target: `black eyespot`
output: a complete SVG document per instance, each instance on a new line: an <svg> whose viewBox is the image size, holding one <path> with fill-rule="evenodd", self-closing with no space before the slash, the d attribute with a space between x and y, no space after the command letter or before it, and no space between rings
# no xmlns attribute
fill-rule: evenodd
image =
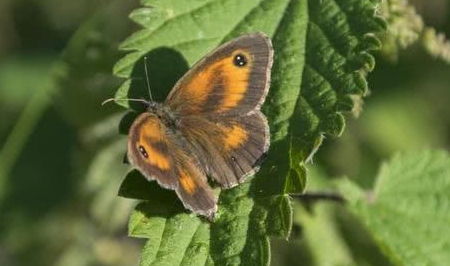
<svg viewBox="0 0 450 266"><path fill-rule="evenodd" d="M235 162L238 160L233 156L231 156L232 161Z"/></svg>
<svg viewBox="0 0 450 266"><path fill-rule="evenodd" d="M144 147L140 145L139 148L138 146L139 151L142 155L143 156L146 158L148 158L148 154Z"/></svg>
<svg viewBox="0 0 450 266"><path fill-rule="evenodd" d="M238 67L242 67L246 65L247 63L247 58L242 54L237 54L234 58L234 62L233 60L234 65Z"/></svg>

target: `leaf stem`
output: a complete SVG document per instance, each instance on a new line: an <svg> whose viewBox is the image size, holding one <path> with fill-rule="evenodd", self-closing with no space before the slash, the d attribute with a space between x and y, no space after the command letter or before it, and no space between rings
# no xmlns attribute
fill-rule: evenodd
<svg viewBox="0 0 450 266"><path fill-rule="evenodd" d="M338 193L333 192L319 191L309 191L311 192L307 192L300 194L291 194L292 197L299 200L307 203L311 203L313 202L326 200L327 201L333 201L339 203L345 203L345 200L343 196Z"/></svg>
<svg viewBox="0 0 450 266"><path fill-rule="evenodd" d="M49 102L48 95L49 90L48 86L42 86L31 98L20 115L8 136L0 152L0 202L7 188L7 180L11 171L23 149L24 148L29 137L48 106Z"/></svg>

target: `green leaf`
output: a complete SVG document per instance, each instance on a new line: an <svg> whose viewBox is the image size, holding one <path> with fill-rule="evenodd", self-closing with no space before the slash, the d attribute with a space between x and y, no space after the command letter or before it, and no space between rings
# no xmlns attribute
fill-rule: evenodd
<svg viewBox="0 0 450 266"><path fill-rule="evenodd" d="M134 1L127 2L117 0L113 1L103 1L108 4L98 6L93 4L92 9L94 14L78 29L67 45L59 59L52 63L47 72L42 72L39 81L34 84L35 88L22 112L7 137L0 153L0 202L8 188L7 179L26 143L42 116L51 104L59 105L61 111L70 122L79 126L85 126L99 120L115 110L105 108L100 112L100 104L108 95L106 88L112 88L118 84L118 80L110 73L113 63L118 59L119 55L117 48L118 41L128 34L130 30L129 23L114 18L124 16L135 5ZM81 103L84 108L79 108Z"/></svg>
<svg viewBox="0 0 450 266"><path fill-rule="evenodd" d="M4 143L0 152L0 202L2 201L9 189L8 178L10 178L10 174L20 155L26 145L27 139L29 138L38 122L49 104L48 94L53 92L53 88L50 84L50 78L43 75L42 84L37 89L33 96L32 95L8 135Z"/></svg>
<svg viewBox="0 0 450 266"><path fill-rule="evenodd" d="M124 18L137 4L137 0L127 1L113 0L115 1L105 1L87 21L83 23L73 36L62 54L53 82L58 89L54 102L65 117L70 123L80 128L93 125L117 110L108 105L102 107L101 103L106 99L113 96L113 89L122 83L118 78L111 74L111 70L114 64L122 55L118 49L119 42L132 31L132 24ZM83 108L79 107L81 102Z"/></svg>
<svg viewBox="0 0 450 266"><path fill-rule="evenodd" d="M300 224L301 222L303 236L310 251L314 265L320 266L331 265L357 265L351 255L349 248L343 240L337 224L336 223L332 206L324 204L318 206L314 206L311 212L307 211L304 207L298 204L296 211L296 218Z"/></svg>
<svg viewBox="0 0 450 266"><path fill-rule="evenodd" d="M348 200L351 211L364 222L367 228L384 251L397 265L446 265L450 260L450 232L449 228L450 216L448 209L450 202L450 158L448 153L443 151L425 151L414 153L396 155L390 162L382 166L374 187L371 191L364 191L349 180L345 180L339 183L339 188Z"/></svg>
<svg viewBox="0 0 450 266"><path fill-rule="evenodd" d="M388 259L382 254L378 246L372 241L370 236L358 219L349 213L344 202L327 200L310 197L302 197L297 201L293 201L294 213L294 223L300 226L301 237L296 241L289 241L290 245L297 244L291 256L298 257L299 250L308 251L310 262L305 265L333 265L337 266L348 265L382 265L387 266L392 265ZM333 195L338 196L334 183L332 178L326 175L325 171L316 165L308 169L309 180L307 189L304 194L315 195Z"/></svg>
<svg viewBox="0 0 450 266"><path fill-rule="evenodd" d="M350 249L342 236L336 217L335 213L342 211L342 207L334 202L324 202L293 201L294 213L294 223L301 225L301 240L305 245L305 249L310 252L312 262L307 265L323 266L328 265L358 265L352 256ZM316 167L311 167L308 172L311 181L308 184L308 188L305 192L322 191L326 191L330 190L330 184L329 179L322 170Z"/></svg>
<svg viewBox="0 0 450 266"><path fill-rule="evenodd" d="M86 174L83 190L89 197L90 213L95 220L102 228L113 232L127 224L126 216L134 206L133 202L130 200L114 197L121 182L120 178L128 172L130 167L124 164L116 163L123 158L126 148L124 137L121 137L104 146L92 159Z"/></svg>
<svg viewBox="0 0 450 266"><path fill-rule="evenodd" d="M272 143L268 157L256 177L238 187L220 192L217 220L210 224L201 218L186 214L173 192L159 193L154 184L146 184L139 174L132 172L127 176L120 190L120 196L147 200L152 207L138 206L130 220L130 234L148 238L141 261L142 265L158 264L169 265L176 264L191 265L190 252L199 247L208 251L199 253L194 261L209 264L226 264L267 265L270 257L268 236L289 237L292 223L292 211L288 193L303 191L306 181L306 171L305 164L319 147L325 135L339 136L345 127L342 112L353 110L355 98L359 99L367 92L366 75L374 66L374 60L368 51L380 45L371 32L384 30L385 22L374 15L376 1L346 0L299 1L295 0L200 0L187 2L181 0L163 1L147 0L142 2L144 7L131 12L131 18L144 27L124 41L121 47L131 52L118 61L114 69L116 75L127 79L117 91L116 98L143 98L147 97L142 61L144 56L148 57L149 77L154 96L159 102L163 100L173 85L191 65L220 44L247 32L262 31L272 37L275 53L271 88L263 109L270 123ZM146 226L154 223L158 224L158 231ZM117 100L121 106L130 107L127 102ZM177 251L170 249L172 244L176 246ZM179 255L169 255L169 251Z"/></svg>

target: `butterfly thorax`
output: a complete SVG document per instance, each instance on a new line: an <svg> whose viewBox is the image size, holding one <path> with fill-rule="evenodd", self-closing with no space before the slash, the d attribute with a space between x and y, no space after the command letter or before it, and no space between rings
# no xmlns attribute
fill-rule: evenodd
<svg viewBox="0 0 450 266"><path fill-rule="evenodd" d="M169 106L160 103L154 102L150 102L148 107L147 110L148 112L154 114L161 120L164 125L170 128L176 128L178 124L179 118L170 110Z"/></svg>

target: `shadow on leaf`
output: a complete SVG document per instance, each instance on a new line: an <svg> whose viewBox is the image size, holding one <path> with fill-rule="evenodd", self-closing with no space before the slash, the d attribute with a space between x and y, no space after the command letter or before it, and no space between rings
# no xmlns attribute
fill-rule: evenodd
<svg viewBox="0 0 450 266"><path fill-rule="evenodd" d="M162 188L154 181L149 182L138 170L132 170L127 175L121 185L119 190L118 195L122 197L140 200L144 200L145 202L138 204L142 208L141 212L146 213L146 217L161 216L159 217L169 218L169 217L185 211L185 210L174 191Z"/></svg>
<svg viewBox="0 0 450 266"><path fill-rule="evenodd" d="M165 47L160 47L151 51L144 56L140 58L134 66L131 76L131 83L127 98L145 99L149 99L148 85L146 84L145 61L147 65L149 82L154 101L163 103L172 88L175 84L189 68L187 63L183 56L177 51L173 49ZM144 111L142 103L130 102L130 107L135 110L140 111Z"/></svg>

